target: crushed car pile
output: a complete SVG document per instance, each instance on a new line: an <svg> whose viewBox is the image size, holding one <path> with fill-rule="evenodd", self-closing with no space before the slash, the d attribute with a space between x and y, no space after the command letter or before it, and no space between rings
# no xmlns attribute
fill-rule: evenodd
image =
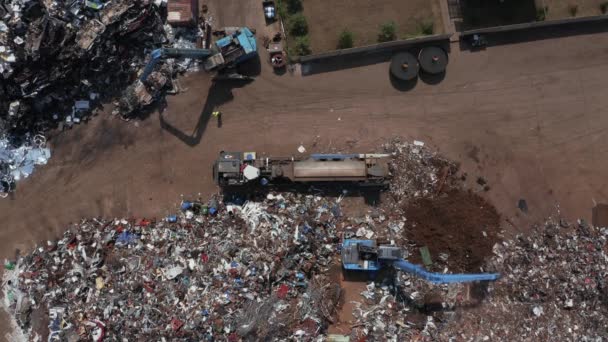
<svg viewBox="0 0 608 342"><path fill-rule="evenodd" d="M0 127L9 132L42 132L61 123L68 125L85 120L90 114L92 108L113 91L123 88L132 81L150 49L165 43L166 39L159 9L153 2L144 0L132 1L115 0L109 1L79 1L73 2L13 0L0 4L0 74L2 78L0 96Z"/></svg>
<svg viewBox="0 0 608 342"><path fill-rule="evenodd" d="M169 60L159 65L145 82L138 81L138 76L150 58L150 52L162 46L192 48L199 37L199 27L173 27L165 24L166 1L132 0L63 1L12 0L0 2L0 146L6 153L0 152L0 192L5 193L15 190L14 181L18 180L13 171L22 163L7 155L32 147L28 137L44 135L54 128L61 130L88 120L106 102L114 101L116 109L112 112L126 118L176 88L173 80L177 73L196 69L196 62L189 59ZM36 162L43 165L51 154L47 154L44 161ZM20 160L29 163L32 158L25 157ZM33 171L28 167L23 178Z"/></svg>

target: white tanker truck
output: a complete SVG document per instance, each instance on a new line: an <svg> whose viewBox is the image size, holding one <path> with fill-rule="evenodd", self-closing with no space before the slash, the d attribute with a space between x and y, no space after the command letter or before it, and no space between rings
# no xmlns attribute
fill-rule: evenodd
<svg viewBox="0 0 608 342"><path fill-rule="evenodd" d="M215 182L221 187L230 186L239 186L256 183L263 185L294 182L299 183L326 182L351 182L369 186L386 186L389 175L388 163L390 159L390 154L313 154L303 157L268 157L258 158L255 152L222 152L213 167L213 174Z"/></svg>

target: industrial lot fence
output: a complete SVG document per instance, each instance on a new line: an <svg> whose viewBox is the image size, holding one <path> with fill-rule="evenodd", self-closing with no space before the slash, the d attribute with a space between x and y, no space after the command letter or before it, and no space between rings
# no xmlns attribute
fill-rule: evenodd
<svg viewBox="0 0 608 342"><path fill-rule="evenodd" d="M447 42L451 36L451 34L440 34L436 35L433 35L415 38L386 42L360 47L344 49L299 57L299 62L304 63L319 62L339 57L353 57L377 53L384 52L388 52L402 50L408 48L417 47L432 44L437 44L441 42Z"/></svg>

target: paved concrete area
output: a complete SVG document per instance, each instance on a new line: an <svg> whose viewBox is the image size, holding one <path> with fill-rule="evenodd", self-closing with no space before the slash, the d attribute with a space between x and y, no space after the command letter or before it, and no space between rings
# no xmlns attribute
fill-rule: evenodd
<svg viewBox="0 0 608 342"><path fill-rule="evenodd" d="M13 197L1 201L0 258L13 257L16 248L27 251L37 243L59 236L69 222L92 216L119 217L156 217L172 212L183 194L205 197L217 191L211 179L211 165L219 150L253 150L271 155L292 155L301 143L313 152L316 146L343 146L358 151L371 151L387 138L396 135L424 141L461 163L471 183L482 175L492 188L485 195L514 226L513 231L526 230L527 224L560 211L566 218L590 217L594 202L608 201L608 184L605 171L608 166L608 116L604 113L608 104L607 59L608 34L599 33L497 46L478 52L461 51L453 44L447 75L437 85L420 81L409 91L399 91L390 83L387 63L302 77L289 74L275 75L261 52L261 73L253 83L232 87L212 86L208 74L191 74L180 80L186 92L170 98L164 113L152 112L146 120L126 123L109 115L101 115L89 123L57 136L51 142L54 154L49 164L21 183ZM241 19L248 25L263 27L263 19L229 17L230 9L238 7L241 2L224 0L225 6L215 17L215 21L237 26ZM222 128L209 116L215 107L224 112ZM529 211L524 215L516 206L519 199L527 200Z"/></svg>

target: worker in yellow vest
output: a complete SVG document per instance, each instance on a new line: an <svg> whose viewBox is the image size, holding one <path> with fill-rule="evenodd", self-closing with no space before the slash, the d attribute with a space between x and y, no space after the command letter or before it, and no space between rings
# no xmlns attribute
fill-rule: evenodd
<svg viewBox="0 0 608 342"><path fill-rule="evenodd" d="M211 115L217 119L217 123L218 127L221 127L222 125L221 111L213 111Z"/></svg>

